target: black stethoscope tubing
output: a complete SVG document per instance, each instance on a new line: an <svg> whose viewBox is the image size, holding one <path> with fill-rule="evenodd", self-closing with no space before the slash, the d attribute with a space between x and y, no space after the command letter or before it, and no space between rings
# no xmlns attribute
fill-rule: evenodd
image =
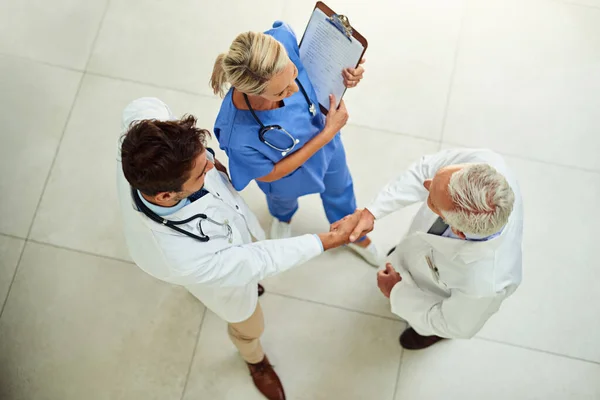
<svg viewBox="0 0 600 400"><path fill-rule="evenodd" d="M207 242L211 239L206 235L198 236L177 226L189 223L195 219L207 220L209 218L204 214L196 214L186 219L179 221L173 221L162 218L155 213L142 202L136 190L132 188L132 196L136 205L141 212L153 221L166 226L176 231L194 239L204 242Z"/></svg>

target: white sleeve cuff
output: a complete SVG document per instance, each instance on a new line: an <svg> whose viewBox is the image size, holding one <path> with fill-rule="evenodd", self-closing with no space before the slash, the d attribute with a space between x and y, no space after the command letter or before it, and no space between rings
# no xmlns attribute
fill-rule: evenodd
<svg viewBox="0 0 600 400"><path fill-rule="evenodd" d="M324 252L324 249L323 244L321 240L317 234L312 235L315 237L317 241L320 248L320 253Z"/></svg>
<svg viewBox="0 0 600 400"><path fill-rule="evenodd" d="M381 208L377 207L375 203L374 203L365 208L376 218L374 219L378 220L386 216L388 214L383 213L380 209Z"/></svg>
<svg viewBox="0 0 600 400"><path fill-rule="evenodd" d="M400 305L402 301L399 297L400 297L399 293L402 289L402 285L403 287L405 283L404 278L404 276L401 281L396 284L393 288L390 294L390 302L392 314L393 313L400 316L399 311L400 311L398 305Z"/></svg>

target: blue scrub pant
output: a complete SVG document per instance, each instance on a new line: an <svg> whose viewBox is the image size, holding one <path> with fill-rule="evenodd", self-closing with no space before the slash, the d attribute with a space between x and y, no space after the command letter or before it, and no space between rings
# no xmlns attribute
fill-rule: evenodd
<svg viewBox="0 0 600 400"><path fill-rule="evenodd" d="M344 148L340 147L333 157L325 174L324 179L325 190L320 194L323 204L326 216L330 224L340 220L346 216L355 212L356 208L356 198L354 192L352 177L348 168ZM275 193L270 193L267 197L268 208L272 216L283 222L290 222L293 216L298 209L298 198L284 198L280 197ZM367 237L363 237L357 241L362 241Z"/></svg>

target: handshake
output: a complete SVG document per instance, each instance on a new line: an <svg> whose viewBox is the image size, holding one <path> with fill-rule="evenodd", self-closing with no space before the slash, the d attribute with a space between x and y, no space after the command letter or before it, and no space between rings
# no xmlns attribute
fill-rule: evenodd
<svg viewBox="0 0 600 400"><path fill-rule="evenodd" d="M371 212L366 209L356 210L355 212L332 224L328 233L323 233L318 235L322 242L325 250L341 246L355 241L362 237L373 230L375 218Z"/></svg>

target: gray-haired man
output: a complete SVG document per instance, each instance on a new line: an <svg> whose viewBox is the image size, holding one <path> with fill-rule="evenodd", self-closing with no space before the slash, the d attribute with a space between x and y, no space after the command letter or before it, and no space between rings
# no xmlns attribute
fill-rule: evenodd
<svg viewBox="0 0 600 400"><path fill-rule="evenodd" d="M359 237L373 229L374 222L405 206L418 202L425 202L414 219L407 235L391 253L386 268L378 273L378 285L383 294L390 299L392 311L408 322L410 326L400 337L401 346L408 349L423 349L445 338L470 338L480 330L491 315L498 311L503 300L512 294L520 283L522 262L521 251L523 216L522 203L518 184L500 156L488 150L454 149L424 157L384 188L371 205L360 211L361 217L351 237Z"/></svg>

